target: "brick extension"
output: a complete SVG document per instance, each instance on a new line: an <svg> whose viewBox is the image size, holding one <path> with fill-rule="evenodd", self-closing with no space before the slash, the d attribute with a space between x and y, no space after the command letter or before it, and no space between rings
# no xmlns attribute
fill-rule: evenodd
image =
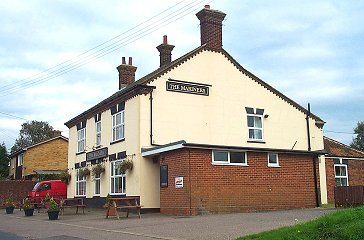
<svg viewBox="0 0 364 240"><path fill-rule="evenodd" d="M363 172L364 166L364 161L349 159L348 162L348 174L349 186L363 186L364 184ZM325 165L326 169L327 192L328 199L328 203L333 203L335 202L334 195L334 189L336 185L335 180L334 166L334 162L333 158L328 158Z"/></svg>
<svg viewBox="0 0 364 240"><path fill-rule="evenodd" d="M192 149L181 149L165 153L160 158L160 165L168 165L168 187L160 189L160 210L163 214L186 215L195 215L207 212L241 212L316 207L312 156L308 155L288 154L279 154L280 168L267 167L267 153L248 152L248 166L212 165L212 150ZM174 179L179 176L184 176L184 188L175 189Z"/></svg>

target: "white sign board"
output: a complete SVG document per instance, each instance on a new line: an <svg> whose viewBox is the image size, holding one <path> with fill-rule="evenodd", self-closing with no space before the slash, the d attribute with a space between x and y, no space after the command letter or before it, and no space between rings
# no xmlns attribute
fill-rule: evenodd
<svg viewBox="0 0 364 240"><path fill-rule="evenodd" d="M175 188L183 188L183 177L175 177Z"/></svg>

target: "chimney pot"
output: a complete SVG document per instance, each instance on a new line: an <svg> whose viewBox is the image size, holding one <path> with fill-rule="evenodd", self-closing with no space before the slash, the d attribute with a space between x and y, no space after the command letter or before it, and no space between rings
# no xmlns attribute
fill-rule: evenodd
<svg viewBox="0 0 364 240"><path fill-rule="evenodd" d="M172 60L172 55L171 53L174 47L174 45L169 45L167 39L167 35L164 35L163 38L163 43L158 46L157 47L157 48L160 53L160 67L162 67L169 64Z"/></svg>
<svg viewBox="0 0 364 240"><path fill-rule="evenodd" d="M132 65L132 57L129 57L129 60L127 65L126 63L126 58L124 57L122 57L122 64L117 67L117 69L119 73L119 90L120 90L126 86L132 84L134 81L135 83L135 74L137 67L133 66Z"/></svg>
<svg viewBox="0 0 364 240"><path fill-rule="evenodd" d="M204 8L206 9L210 9L210 5L205 5Z"/></svg>

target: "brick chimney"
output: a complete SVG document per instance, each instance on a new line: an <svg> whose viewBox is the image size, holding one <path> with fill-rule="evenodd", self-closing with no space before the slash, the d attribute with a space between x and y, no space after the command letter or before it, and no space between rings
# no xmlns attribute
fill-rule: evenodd
<svg viewBox="0 0 364 240"><path fill-rule="evenodd" d="M132 84L135 80L135 74L137 67L133 66L132 63L132 57L129 57L129 60L127 65L126 62L125 57L122 57L122 64L117 67L117 69L119 73L119 90L120 90L126 87L127 85Z"/></svg>
<svg viewBox="0 0 364 240"><path fill-rule="evenodd" d="M160 53L160 67L162 67L168 64L172 61L172 55L171 53L174 47L174 45L169 45L167 41L167 35L164 35L163 38L163 43L156 47Z"/></svg>
<svg viewBox="0 0 364 240"><path fill-rule="evenodd" d="M196 14L197 18L201 21L200 22L201 46L202 45L206 44L208 49L217 50L221 50L222 48L222 22L225 18L226 14L220 11L210 9L210 5L205 5L204 9L203 9Z"/></svg>

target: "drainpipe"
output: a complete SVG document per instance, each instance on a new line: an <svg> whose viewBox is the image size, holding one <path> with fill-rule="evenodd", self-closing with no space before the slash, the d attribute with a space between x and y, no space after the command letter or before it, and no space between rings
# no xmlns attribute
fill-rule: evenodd
<svg viewBox="0 0 364 240"><path fill-rule="evenodd" d="M308 142L308 151L311 151L311 146L310 135L310 131L309 118L311 114L310 109L310 103L308 103L308 109L306 117L307 132Z"/></svg>
<svg viewBox="0 0 364 240"><path fill-rule="evenodd" d="M150 93L150 99L149 97L150 103L150 144L151 146L155 145L153 143L153 98L152 94L153 92L153 88Z"/></svg>
<svg viewBox="0 0 364 240"><path fill-rule="evenodd" d="M189 208L189 214L191 217L192 213L192 190L191 175L191 157L190 148L189 151L189 184L190 192L189 196L190 194L189 205L190 205Z"/></svg>

